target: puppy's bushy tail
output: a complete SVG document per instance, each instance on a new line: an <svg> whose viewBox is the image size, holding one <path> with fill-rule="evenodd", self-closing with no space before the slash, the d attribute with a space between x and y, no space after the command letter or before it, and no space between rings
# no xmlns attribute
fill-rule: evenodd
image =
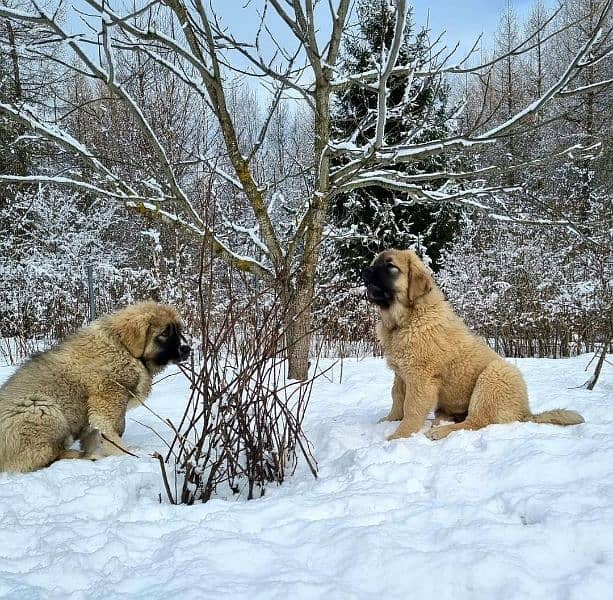
<svg viewBox="0 0 613 600"><path fill-rule="evenodd" d="M563 409L555 409L536 414L530 414L522 420L537 423L546 423L564 426L580 424L584 422L584 418L579 413L575 411Z"/></svg>

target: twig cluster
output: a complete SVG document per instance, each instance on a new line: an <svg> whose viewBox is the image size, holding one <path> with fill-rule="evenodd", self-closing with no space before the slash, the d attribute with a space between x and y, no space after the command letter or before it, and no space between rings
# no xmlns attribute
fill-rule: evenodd
<svg viewBox="0 0 613 600"><path fill-rule="evenodd" d="M270 290L254 290L247 281L230 279L226 282L227 300L223 319L211 318L210 305L203 296L201 347L202 364L195 372L187 373L191 379L191 394L184 413L178 425L172 425L175 435L164 458L158 455L168 498L171 503L191 504L208 501L214 495L242 494L250 499L264 495L268 485L282 483L287 475L293 473L301 457L313 475L317 477L317 465L302 427L315 376L303 381L286 379L286 321L282 305Z"/></svg>

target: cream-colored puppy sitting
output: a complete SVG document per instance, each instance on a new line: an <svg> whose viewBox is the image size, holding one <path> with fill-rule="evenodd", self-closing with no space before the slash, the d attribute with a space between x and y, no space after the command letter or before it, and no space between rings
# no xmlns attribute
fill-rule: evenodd
<svg viewBox="0 0 613 600"><path fill-rule="evenodd" d="M431 439L440 439L457 430L482 428L490 424L523 421L569 425L583 423L583 418L577 412L561 409L532 414L529 407L526 385L519 370L496 354L483 340L472 333L444 299L424 264L413 251L387 250L378 255L363 273L368 299L380 308L378 335L384 349L387 362L396 375L392 389L392 409L383 420L400 421L398 428L388 439L408 437L422 428L430 411L436 411L437 417L446 417L460 422L432 428L428 434Z"/></svg>

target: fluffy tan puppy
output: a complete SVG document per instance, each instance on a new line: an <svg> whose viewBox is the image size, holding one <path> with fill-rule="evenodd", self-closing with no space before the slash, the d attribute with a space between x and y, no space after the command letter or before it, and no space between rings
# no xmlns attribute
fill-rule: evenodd
<svg viewBox="0 0 613 600"><path fill-rule="evenodd" d="M120 439L124 431L126 410L146 400L151 388L152 377L170 363L177 363L187 358L190 352L181 333L181 322L173 307L152 302L142 302L101 318L56 347L35 355L15 372L0 389L0 471L34 471L62 458L92 458L124 453ZM80 440L81 451L68 449L74 440Z"/></svg>
<svg viewBox="0 0 613 600"><path fill-rule="evenodd" d="M530 411L525 383L519 370L496 354L483 340L472 333L444 299L424 264L413 251L387 250L378 255L363 273L368 299L380 308L378 335L384 349L387 362L395 374L392 390L392 409L382 420L400 421L398 428L388 439L407 437L421 429L430 411L434 410L437 418L445 417L457 422L432 428L428 434L431 439L440 439L459 429L475 430L494 423L521 421L570 425L582 423L583 419L577 412L566 410L552 410L535 415Z"/></svg>

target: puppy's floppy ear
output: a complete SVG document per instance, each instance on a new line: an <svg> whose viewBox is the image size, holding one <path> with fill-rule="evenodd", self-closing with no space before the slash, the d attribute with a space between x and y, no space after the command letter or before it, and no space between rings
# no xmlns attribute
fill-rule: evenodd
<svg viewBox="0 0 613 600"><path fill-rule="evenodd" d="M408 273L407 294L409 303L412 304L419 298L430 292L432 288L432 280L430 275L427 271L425 267L417 257L413 257L409 255L408 258Z"/></svg>
<svg viewBox="0 0 613 600"><path fill-rule="evenodd" d="M121 342L134 357L140 358L144 355L148 339L150 327L151 327L149 314L135 314L128 310L125 314L120 314L116 316L112 325Z"/></svg>

